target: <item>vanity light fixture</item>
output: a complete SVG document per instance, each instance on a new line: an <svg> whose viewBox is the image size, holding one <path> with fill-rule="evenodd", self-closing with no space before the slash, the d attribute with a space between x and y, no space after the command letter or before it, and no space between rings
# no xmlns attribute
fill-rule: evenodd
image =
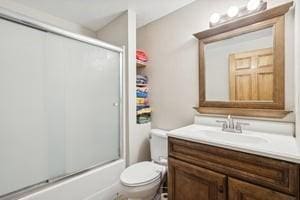
<svg viewBox="0 0 300 200"><path fill-rule="evenodd" d="M220 18L221 17L219 13L216 13L212 14L210 18L210 22L214 24L218 22L219 22Z"/></svg>
<svg viewBox="0 0 300 200"><path fill-rule="evenodd" d="M266 9L267 7L267 2L266 2L263 0L249 0L247 4L247 5L240 7L240 8L236 6L230 6L229 8L225 14L221 14L215 13L211 15L209 24L211 28L225 23L236 19L240 17L244 17L252 14Z"/></svg>
<svg viewBox="0 0 300 200"><path fill-rule="evenodd" d="M229 7L229 8L227 12L227 16L231 18L232 18L238 15L239 13L239 8L236 6L233 6Z"/></svg>

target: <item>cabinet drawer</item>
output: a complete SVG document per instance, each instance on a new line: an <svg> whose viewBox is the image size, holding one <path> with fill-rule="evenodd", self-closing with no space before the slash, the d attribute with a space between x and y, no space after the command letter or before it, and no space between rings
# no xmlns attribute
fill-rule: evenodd
<svg viewBox="0 0 300 200"><path fill-rule="evenodd" d="M298 187L299 170L298 165L287 162L241 152L226 149L203 144L196 143L170 137L169 138L169 156L209 169L236 178L252 183L273 189L281 192L298 196Z"/></svg>
<svg viewBox="0 0 300 200"><path fill-rule="evenodd" d="M231 178L229 178L228 181L228 188L229 200L296 200L296 198L292 196L287 195L268 189L251 184Z"/></svg>

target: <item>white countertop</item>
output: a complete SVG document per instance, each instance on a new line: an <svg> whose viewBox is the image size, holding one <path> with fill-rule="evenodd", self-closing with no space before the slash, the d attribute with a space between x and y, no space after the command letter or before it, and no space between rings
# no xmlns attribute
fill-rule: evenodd
<svg viewBox="0 0 300 200"><path fill-rule="evenodd" d="M250 131L243 131L242 135L253 137L257 137L262 138L268 142L248 143L243 143L227 140L226 139L227 136L230 137L234 134L240 134L238 133L232 133L222 132L220 127L207 126L203 125L194 124L192 125L173 130L168 133L168 136L172 137L186 140L199 143L206 144L218 147L222 147L228 149L254 154L276 159L283 160L295 163L300 163L300 146L294 137L290 136L281 135ZM217 134L225 134L222 140L217 138L212 137L208 137L209 133L217 130L219 133Z"/></svg>

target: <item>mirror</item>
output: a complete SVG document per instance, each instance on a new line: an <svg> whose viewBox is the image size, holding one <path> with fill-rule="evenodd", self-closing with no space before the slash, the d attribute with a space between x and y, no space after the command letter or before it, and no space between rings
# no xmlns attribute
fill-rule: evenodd
<svg viewBox="0 0 300 200"><path fill-rule="evenodd" d="M282 10L267 10L268 15L264 12L196 33L194 35L199 41L199 106L195 108L198 112L208 114L217 114L245 116L266 117L281 118L290 112L285 110L285 87L284 72L285 58L284 45L285 47L284 14L287 12L290 5L286 5L286 9Z"/></svg>
<svg viewBox="0 0 300 200"><path fill-rule="evenodd" d="M218 41L205 44L204 49L205 71L205 82L206 100L208 101L243 102L273 102L274 72L273 37L274 39L273 27L269 27L267 28L244 34Z"/></svg>

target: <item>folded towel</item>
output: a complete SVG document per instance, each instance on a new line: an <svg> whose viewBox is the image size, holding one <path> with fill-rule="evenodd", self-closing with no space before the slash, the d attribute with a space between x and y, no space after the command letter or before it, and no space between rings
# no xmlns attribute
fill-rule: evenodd
<svg viewBox="0 0 300 200"><path fill-rule="evenodd" d="M148 105L138 105L136 109L138 111L146 108L150 108L150 106Z"/></svg>
<svg viewBox="0 0 300 200"><path fill-rule="evenodd" d="M137 122L138 124L142 124L147 123L151 121L151 114L140 114L142 115L137 115Z"/></svg>
<svg viewBox="0 0 300 200"><path fill-rule="evenodd" d="M144 92L139 90L136 91L136 96L139 98L147 98L148 96L148 92Z"/></svg>
<svg viewBox="0 0 300 200"><path fill-rule="evenodd" d="M145 92L149 92L149 88L147 87L137 87L136 91L137 90L138 91Z"/></svg>
<svg viewBox="0 0 300 200"><path fill-rule="evenodd" d="M136 59L141 61L146 62L148 61L148 56L147 56L145 51L141 50L138 49L136 52Z"/></svg>
<svg viewBox="0 0 300 200"><path fill-rule="evenodd" d="M149 99L147 98L136 98L136 101L137 105L144 105L142 106L147 105L149 104Z"/></svg>
<svg viewBox="0 0 300 200"><path fill-rule="evenodd" d="M148 108L144 108L137 111L137 115L139 115L147 113L151 113L151 111L152 111L150 107L146 107Z"/></svg>
<svg viewBox="0 0 300 200"><path fill-rule="evenodd" d="M139 84L147 84L148 82L148 77L147 76L137 75L136 79L136 83Z"/></svg>

